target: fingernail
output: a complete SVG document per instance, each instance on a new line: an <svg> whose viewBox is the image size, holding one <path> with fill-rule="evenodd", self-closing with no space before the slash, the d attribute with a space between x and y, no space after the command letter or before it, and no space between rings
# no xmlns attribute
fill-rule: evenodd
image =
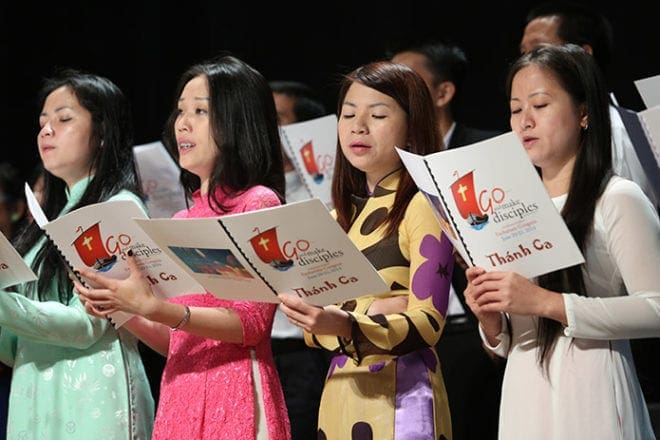
<svg viewBox="0 0 660 440"><path fill-rule="evenodd" d="M127 253L127 255L132 257L133 255L133 253L132 249L129 249Z"/></svg>

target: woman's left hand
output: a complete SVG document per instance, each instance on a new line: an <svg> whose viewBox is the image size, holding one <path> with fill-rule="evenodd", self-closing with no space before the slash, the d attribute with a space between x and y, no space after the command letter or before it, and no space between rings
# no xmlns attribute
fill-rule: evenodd
<svg viewBox="0 0 660 440"><path fill-rule="evenodd" d="M289 320L293 324L300 327L309 332L319 335L335 335L347 338L351 337L351 323L348 313L342 310L337 305L331 305L323 307L314 306L308 303L299 297L289 294L281 294L277 296L282 302L279 307Z"/></svg>
<svg viewBox="0 0 660 440"><path fill-rule="evenodd" d="M384 298L377 298L372 302L367 311L367 315L375 315L380 314L385 315L406 312L408 305L408 295L397 295Z"/></svg>
<svg viewBox="0 0 660 440"><path fill-rule="evenodd" d="M483 312L505 312L523 315L545 316L545 310L546 300L558 295L535 284L528 279L514 272L503 272L491 271L480 274L472 281L473 287L471 292L472 298Z"/></svg>

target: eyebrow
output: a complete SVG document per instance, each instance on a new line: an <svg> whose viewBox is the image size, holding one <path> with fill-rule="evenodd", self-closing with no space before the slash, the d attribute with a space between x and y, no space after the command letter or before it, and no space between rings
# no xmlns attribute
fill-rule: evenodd
<svg viewBox="0 0 660 440"><path fill-rule="evenodd" d="M391 106L385 103L379 103L381 102L377 103L376 103L368 105L367 108L372 108L382 106L389 108ZM349 101L346 101L342 104L345 105L353 107L357 107L357 105Z"/></svg>
<svg viewBox="0 0 660 440"><path fill-rule="evenodd" d="M538 92L534 92L527 96L529 98L539 95L544 95L551 96L550 93L549 93L545 91L536 91ZM518 101L521 99L519 98L513 97L509 100L512 101Z"/></svg>
<svg viewBox="0 0 660 440"><path fill-rule="evenodd" d="M198 96L200 97L193 97L193 100L196 101L210 101L210 97L206 96L207 97ZM179 98L178 102L181 102L185 100L185 98Z"/></svg>
<svg viewBox="0 0 660 440"><path fill-rule="evenodd" d="M73 110L73 107L69 105L65 105L55 108L54 113L57 113L63 110L68 109ZM42 116L46 116L48 113L44 111L40 113L40 117Z"/></svg>

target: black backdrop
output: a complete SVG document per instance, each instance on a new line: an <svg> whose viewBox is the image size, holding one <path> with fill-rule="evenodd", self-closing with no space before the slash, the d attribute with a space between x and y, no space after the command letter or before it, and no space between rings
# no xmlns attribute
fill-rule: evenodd
<svg viewBox="0 0 660 440"><path fill-rule="evenodd" d="M179 1L167 7L154 0L139 2L50 2L38 5L14 0L0 5L0 54L3 64L2 160L12 161L28 173L38 158L36 150L37 114L35 99L41 78L51 73L55 66L77 67L109 77L123 89L132 102L136 131L135 144L150 142L159 138L162 126L173 99L172 95L178 76L188 65L227 50L249 63L270 79L293 79L305 81L318 90L330 111L334 111L337 79L339 75L363 63L383 57L388 42L412 36L433 36L449 38L463 47L471 61L471 70L459 109L463 121L484 128L508 130L508 108L502 87L507 66L515 57L526 11L536 2L425 2L403 1L395 5L384 2L333 2L288 6L283 2L261 6L257 2ZM637 110L644 108L632 81L660 73L660 35L657 17L650 2L637 1L615 2L584 1L597 7L611 20L615 30L615 58L607 74L611 88L621 105Z"/></svg>

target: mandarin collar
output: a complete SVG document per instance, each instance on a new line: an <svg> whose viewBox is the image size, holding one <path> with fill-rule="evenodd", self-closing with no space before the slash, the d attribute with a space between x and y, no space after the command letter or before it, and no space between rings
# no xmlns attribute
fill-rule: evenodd
<svg viewBox="0 0 660 440"><path fill-rule="evenodd" d="M87 188L89 183L93 179L93 175L84 178L75 183L71 188L66 187L65 192L67 199L67 204L76 203L79 201Z"/></svg>
<svg viewBox="0 0 660 440"><path fill-rule="evenodd" d="M402 172L403 168L399 168L386 175L378 181L374 189L373 193L370 194L370 197L378 197L386 195L396 191L398 187Z"/></svg>
<svg viewBox="0 0 660 440"><path fill-rule="evenodd" d="M400 181L403 168L399 168L384 176L375 186L373 193L364 196L360 196L353 194L350 196L352 201L358 208L363 207L370 198L378 198L396 192Z"/></svg>

